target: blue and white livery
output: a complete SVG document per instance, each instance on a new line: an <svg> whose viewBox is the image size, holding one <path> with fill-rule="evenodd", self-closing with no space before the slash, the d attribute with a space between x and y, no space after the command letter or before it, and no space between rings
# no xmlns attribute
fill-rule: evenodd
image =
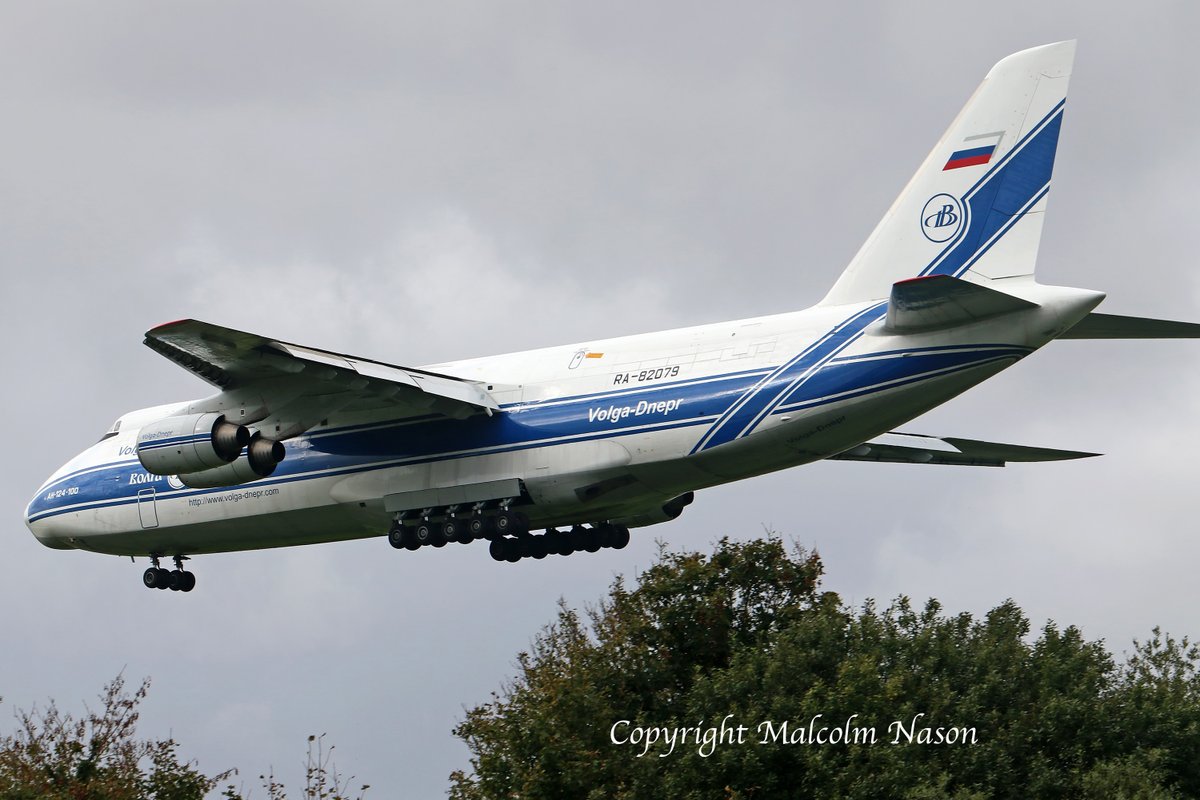
<svg viewBox="0 0 1200 800"><path fill-rule="evenodd" d="M208 398L125 413L102 439L60 468L38 491L26 510L29 529L46 546L151 558L143 577L146 587L190 591L196 582L182 560L204 553L297 545L387 534L393 547L411 549L488 538L492 557L509 561L626 545L630 529L675 518L699 489L823 459L1000 466L1007 462L1082 458L1086 453L895 433L894 429L1001 371L1056 338L1200 337L1200 325L1095 314L1102 292L1037 284L1034 272L1075 45L1066 41L1017 53L996 64L823 301L804 311L416 368L391 365L186 319L148 330L145 344L216 387Z"/></svg>

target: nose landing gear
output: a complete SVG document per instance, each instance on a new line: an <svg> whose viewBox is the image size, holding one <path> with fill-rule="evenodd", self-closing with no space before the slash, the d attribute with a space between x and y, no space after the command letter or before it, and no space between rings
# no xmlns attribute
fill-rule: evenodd
<svg viewBox="0 0 1200 800"><path fill-rule="evenodd" d="M146 588L187 592L192 591L196 584L196 577L192 572L184 570L182 563L188 557L181 555L174 556L175 570L168 570L160 566L160 555L151 553L150 558L153 566L145 570L143 574L143 583Z"/></svg>

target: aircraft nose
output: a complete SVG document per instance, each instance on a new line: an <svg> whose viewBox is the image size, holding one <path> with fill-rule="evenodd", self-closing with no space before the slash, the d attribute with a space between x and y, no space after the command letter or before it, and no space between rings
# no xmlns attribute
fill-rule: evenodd
<svg viewBox="0 0 1200 800"><path fill-rule="evenodd" d="M38 489L27 505L25 511L25 525L41 544L53 549L73 549L73 545L67 541L67 536L56 523L57 517L54 513L55 509L69 501L67 489L56 487L54 482L56 476L64 471L60 469Z"/></svg>

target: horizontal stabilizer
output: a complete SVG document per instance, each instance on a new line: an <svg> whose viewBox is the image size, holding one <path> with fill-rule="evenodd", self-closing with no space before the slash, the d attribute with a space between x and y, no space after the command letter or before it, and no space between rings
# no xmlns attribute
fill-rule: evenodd
<svg viewBox="0 0 1200 800"><path fill-rule="evenodd" d="M1032 462L1065 460L1092 457L1100 454L996 443L952 437L943 438L913 434L889 433L830 458L840 460L953 465L1002 467L1008 462Z"/></svg>
<svg viewBox="0 0 1200 800"><path fill-rule="evenodd" d="M1157 339L1180 338L1200 338L1200 324L1195 323L1094 313L1090 313L1066 332L1056 338L1061 339Z"/></svg>
<svg viewBox="0 0 1200 800"><path fill-rule="evenodd" d="M1036 308L1036 304L978 284L946 275L931 275L896 282L892 287L887 316L886 327L890 333L912 333L958 326L1013 312Z"/></svg>

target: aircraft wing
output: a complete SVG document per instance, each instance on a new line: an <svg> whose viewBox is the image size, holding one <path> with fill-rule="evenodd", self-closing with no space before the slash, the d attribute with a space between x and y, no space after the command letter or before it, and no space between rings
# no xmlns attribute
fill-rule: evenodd
<svg viewBox="0 0 1200 800"><path fill-rule="evenodd" d="M148 347L223 390L208 402L211 408L196 405L191 411L223 411L234 406L259 406L269 415L259 426L275 426L274 438L293 437L335 411L395 406L402 413L436 413L460 419L483 410L489 415L500 407L482 383L303 346L190 319L167 323L147 331L144 342Z"/></svg>
<svg viewBox="0 0 1200 800"><path fill-rule="evenodd" d="M1001 467L1010 462L1029 462L1065 460L1092 457L1100 454L996 443L952 437L941 438L932 436L898 433L888 433L830 458L830 459L859 461Z"/></svg>

